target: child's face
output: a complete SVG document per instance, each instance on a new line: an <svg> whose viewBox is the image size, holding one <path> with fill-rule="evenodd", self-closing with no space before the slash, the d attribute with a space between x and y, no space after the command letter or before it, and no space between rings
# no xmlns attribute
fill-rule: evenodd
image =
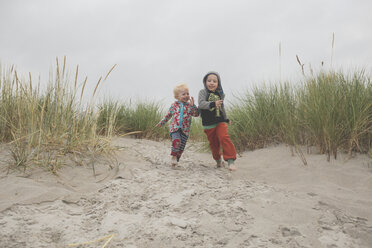
<svg viewBox="0 0 372 248"><path fill-rule="evenodd" d="M180 102L184 103L187 103L190 98L189 93L190 92L186 89L180 89L178 93L178 98L177 98Z"/></svg>
<svg viewBox="0 0 372 248"><path fill-rule="evenodd" d="M207 89L213 92L217 89L218 85L218 79L216 75L212 74L208 75L208 76L206 80L206 85Z"/></svg>

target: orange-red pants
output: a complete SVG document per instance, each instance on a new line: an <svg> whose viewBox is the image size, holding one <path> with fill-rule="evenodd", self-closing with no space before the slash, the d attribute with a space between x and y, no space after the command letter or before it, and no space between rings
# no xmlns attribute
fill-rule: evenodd
<svg viewBox="0 0 372 248"><path fill-rule="evenodd" d="M222 147L222 151L223 159L226 161L230 159L236 160L236 151L235 147L227 133L227 124L224 122L220 122L215 128L207 129L204 130L207 136L212 154L213 158L217 160L221 159L221 149Z"/></svg>

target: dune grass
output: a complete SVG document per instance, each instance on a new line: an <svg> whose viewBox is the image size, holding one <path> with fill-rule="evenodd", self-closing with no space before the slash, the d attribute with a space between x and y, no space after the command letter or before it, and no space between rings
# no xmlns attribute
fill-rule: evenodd
<svg viewBox="0 0 372 248"><path fill-rule="evenodd" d="M136 138L159 139L168 137L168 133L166 128L158 128L154 126L160 121L163 116L162 108L160 102L139 100L135 101L130 100L126 102L122 102L111 100L107 100L99 105L99 132L105 134L106 126L110 126L111 122L115 134L120 136L122 135L133 134Z"/></svg>
<svg viewBox="0 0 372 248"><path fill-rule="evenodd" d="M98 125L99 133L105 133L106 126L112 126L116 135L120 136L130 134L138 138L144 138L157 140L169 138L169 122L163 127L155 127L158 122L165 116L166 111L160 101L150 101L142 100L122 102L111 100L106 100L99 105L99 114ZM190 139L201 141L206 141L200 118L193 118L190 134ZM113 125L110 125L112 121Z"/></svg>
<svg viewBox="0 0 372 248"><path fill-rule="evenodd" d="M11 144L11 153L13 160L12 164L16 167L26 167L31 164L41 164L55 173L62 163L61 157L67 154L79 155L86 151L97 152L103 151L109 146L108 138L112 133L107 132L105 137L97 135L98 112L95 110L94 93L85 105L82 101L86 80L79 86L77 81L78 75L78 66L75 75L73 85L66 71L66 59L60 67L58 59L57 65L44 91L39 83L35 84L30 74L28 78L20 78L15 68L1 68L0 83L1 92L0 105L0 142L7 142ZM96 89L101 81L99 80Z"/></svg>
<svg viewBox="0 0 372 248"><path fill-rule="evenodd" d="M66 71L66 61L60 66L57 58L57 65L46 87L41 87L40 82L34 83L31 76L21 78L14 67L0 69L0 142L10 144L10 153L13 159L12 164L17 168L26 168L32 164L42 165L55 173L63 163L63 157L70 153L75 157L85 154L109 153L111 137L132 134L137 138L158 139L169 139L169 123L163 128L154 127L164 116L166 111L160 101L139 100L135 101L129 100L123 102L107 99L96 105L95 97L98 87L103 83L111 71L102 79L97 82L93 93L88 100L84 99L84 90L88 80L78 83L78 66L72 80ZM331 156L337 158L338 151L347 152L351 156L353 152L372 153L371 144L372 124L372 86L370 78L365 72L360 70L349 73L330 71L322 71L305 79L301 82L281 83L269 86L256 87L250 92L246 91L234 97L228 105L228 115L232 122L228 131L238 151L261 148L274 143L285 143L291 146L300 156L306 165L306 160L303 156L301 146L315 147L330 160ZM193 118L190 139L207 142L200 118Z"/></svg>
<svg viewBox="0 0 372 248"><path fill-rule="evenodd" d="M78 83L78 66L72 80L68 75L66 68L66 57L61 66L58 59L54 70L50 75L49 81L45 87L41 87L41 83L32 81L31 74L27 78L19 76L15 67L1 68L0 73L0 142L10 144L11 164L14 168L21 168L25 169L32 165L40 165L55 173L65 162L66 155L70 154L77 163L78 157L100 153L107 153L111 152L110 141L113 135L120 136L131 134L135 137L159 140L169 138L169 123L164 127L155 127L166 113L160 102L144 100L120 102L108 99L96 105L96 93L100 85L104 82L111 70L104 79L99 79L91 96L85 97L84 93L87 82L87 78L82 82ZM191 130L191 136L198 140L203 140L202 125L193 124Z"/></svg>
<svg viewBox="0 0 372 248"><path fill-rule="evenodd" d="M272 143L286 143L295 148L297 152L302 153L298 146L316 146L321 154L326 154L328 161L332 155L336 159L338 151L346 151L351 155L353 151L362 152L369 152L371 148L372 98L372 86L370 78L364 71L356 71L349 74L331 71L327 72L322 71L317 74L307 78L297 86L287 83L274 85L269 87L254 88L252 93L246 92L236 97L229 111L229 115L233 123L229 131L234 142L239 150L260 148Z"/></svg>

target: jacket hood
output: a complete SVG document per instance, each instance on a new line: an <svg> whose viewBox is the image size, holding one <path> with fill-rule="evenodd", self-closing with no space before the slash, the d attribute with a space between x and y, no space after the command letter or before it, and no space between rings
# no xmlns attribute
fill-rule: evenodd
<svg viewBox="0 0 372 248"><path fill-rule="evenodd" d="M209 91L207 87L206 86L206 80L208 76L212 74L217 76L218 82L218 86L216 90L220 95L224 94L221 83L221 79L219 74L217 72L212 71L208 72L204 77L203 80L204 88Z"/></svg>

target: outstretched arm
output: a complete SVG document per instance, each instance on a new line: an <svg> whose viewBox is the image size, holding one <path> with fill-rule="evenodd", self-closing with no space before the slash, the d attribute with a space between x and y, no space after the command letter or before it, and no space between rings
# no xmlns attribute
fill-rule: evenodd
<svg viewBox="0 0 372 248"><path fill-rule="evenodd" d="M175 107L174 104L172 104L168 111L168 112L164 117L156 126L160 127L166 125L164 124L170 120L172 116L175 111Z"/></svg>

